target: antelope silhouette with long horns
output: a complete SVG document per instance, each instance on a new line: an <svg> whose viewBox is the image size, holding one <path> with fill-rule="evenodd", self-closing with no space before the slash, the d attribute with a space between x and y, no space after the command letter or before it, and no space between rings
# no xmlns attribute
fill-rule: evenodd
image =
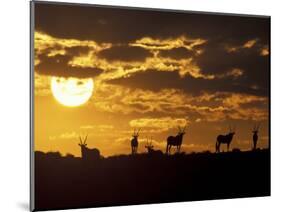
<svg viewBox="0 0 281 212"><path fill-rule="evenodd" d="M80 135L79 137L80 143L77 144L81 147L81 155L84 160L95 160L100 159L100 151L96 148L90 149L87 147L87 143L86 143L88 136L87 134L83 139Z"/></svg>
<svg viewBox="0 0 281 212"><path fill-rule="evenodd" d="M181 147L184 134L185 134L186 126L182 128L179 125L178 128L179 130L176 136L169 136L167 139L166 154L170 154L171 147L174 146L175 146L178 153L180 152Z"/></svg>
<svg viewBox="0 0 281 212"><path fill-rule="evenodd" d="M131 141L131 145L132 155L136 154L137 153L138 145L138 140L140 129L136 132L136 129L134 129L134 132L132 136L133 137Z"/></svg>
<svg viewBox="0 0 281 212"><path fill-rule="evenodd" d="M258 134L260 125L254 125L254 127L252 131L253 135L253 150L257 150L256 149L258 138Z"/></svg>
<svg viewBox="0 0 281 212"><path fill-rule="evenodd" d="M145 146L146 150L147 148L147 153L151 155L160 154L162 154L162 151L160 150L154 150L154 146L152 144L152 138L151 136L151 141L149 142L148 136L147 138L147 142Z"/></svg>
<svg viewBox="0 0 281 212"><path fill-rule="evenodd" d="M227 146L227 151L229 151L229 147L232 141L233 137L235 133L235 127L233 130L229 125L229 133L225 135L219 135L217 136L216 147L216 152L220 152L220 145L222 144L226 144Z"/></svg>

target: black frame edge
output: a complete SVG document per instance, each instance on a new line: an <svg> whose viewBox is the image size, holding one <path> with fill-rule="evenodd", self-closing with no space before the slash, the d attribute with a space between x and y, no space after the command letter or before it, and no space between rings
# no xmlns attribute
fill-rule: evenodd
<svg viewBox="0 0 281 212"><path fill-rule="evenodd" d="M33 67L34 61L34 43L35 19L34 15L35 15L34 5L34 1L31 0L29 3L30 5L29 9L30 15L30 30L29 34L30 42L30 59L29 63L30 69L30 92L30 133L30 146L29 150L30 162L30 192L29 196L30 196L29 210L31 211L35 211L35 189L34 168L35 170L34 161L34 65Z"/></svg>

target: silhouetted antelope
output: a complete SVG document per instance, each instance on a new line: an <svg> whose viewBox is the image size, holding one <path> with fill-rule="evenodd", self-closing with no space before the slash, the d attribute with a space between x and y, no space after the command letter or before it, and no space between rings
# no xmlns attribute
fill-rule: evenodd
<svg viewBox="0 0 281 212"><path fill-rule="evenodd" d="M145 147L147 150L148 155L149 154L154 154L152 155L157 154L162 154L162 151L160 150L156 150L152 149L155 147L152 145L152 138L151 136L151 140L150 143L147 137L147 145L146 143Z"/></svg>
<svg viewBox="0 0 281 212"><path fill-rule="evenodd" d="M256 147L258 139L258 134L260 125L255 125L252 132L253 134L253 150L256 150Z"/></svg>
<svg viewBox="0 0 281 212"><path fill-rule="evenodd" d="M87 142L86 144L87 136L88 136L87 134L83 140L80 135L79 137L80 143L77 144L81 147L81 154L82 158L86 160L90 159L94 159L95 160L100 159L100 152L99 150L95 148L91 149L87 148Z"/></svg>
<svg viewBox="0 0 281 212"><path fill-rule="evenodd" d="M220 135L217 137L216 146L216 152L220 152L220 145L223 144L227 144L227 151L229 151L229 147L235 133L235 127L233 131L230 126L229 128L229 133L225 135Z"/></svg>
<svg viewBox="0 0 281 212"><path fill-rule="evenodd" d="M167 138L167 142L166 153L169 154L170 152L170 150L172 146L176 146L177 151L179 154L182 143L182 140L185 133L186 126L183 128L181 128L178 126L179 131L177 135L175 136L170 136Z"/></svg>
<svg viewBox="0 0 281 212"><path fill-rule="evenodd" d="M131 141L132 156L133 155L137 153L138 145L138 138L140 130L140 129L136 132L135 128L134 131L134 132L132 136L133 137Z"/></svg>

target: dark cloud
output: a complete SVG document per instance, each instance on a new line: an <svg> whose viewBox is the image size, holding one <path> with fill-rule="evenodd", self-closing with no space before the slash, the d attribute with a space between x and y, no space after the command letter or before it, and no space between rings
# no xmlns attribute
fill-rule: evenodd
<svg viewBox="0 0 281 212"><path fill-rule="evenodd" d="M236 51L232 52L227 52L225 48L226 45L233 45L232 43L228 43L228 44L216 41L211 41L204 46L204 53L195 59L203 74L217 74L224 73L234 68L237 68L243 70L243 75L234 83L238 83L244 87L249 87L254 85L258 86L262 90L268 90L269 84L269 74L270 70L269 57L260 55L260 50L258 45L254 46L251 48L242 48ZM267 95L267 92L263 93Z"/></svg>
<svg viewBox="0 0 281 212"><path fill-rule="evenodd" d="M75 56L77 56L83 54L87 54L89 52L90 48L91 47L83 46L77 46L73 47L65 48L66 51L68 55Z"/></svg>
<svg viewBox="0 0 281 212"><path fill-rule="evenodd" d="M176 48L169 50L164 50L160 51L160 56L174 58L172 59L176 59L191 58L189 57L194 56L194 52L183 47L179 47L181 48Z"/></svg>
<svg viewBox="0 0 281 212"><path fill-rule="evenodd" d="M244 84L238 80L235 80L231 78L217 79L210 80L206 79L198 78L194 78L190 76L187 76L183 78L179 76L177 72L167 72L152 70L144 72L140 72L129 77L111 80L108 82L113 84L117 84L134 88L146 89L156 91L166 88L175 88L180 89L184 91L193 95L198 95L205 91L210 92L215 92L219 91L224 92L231 92L251 94L261 96L268 96L268 87L256 89L251 88L248 83Z"/></svg>
<svg viewBox="0 0 281 212"><path fill-rule="evenodd" d="M149 51L139 47L123 46L114 46L111 48L103 50L100 52L98 54L99 57L107 59L109 61L119 60L124 61L144 61L146 57L152 56L152 55Z"/></svg>
<svg viewBox="0 0 281 212"><path fill-rule="evenodd" d="M256 65L261 65L261 63L265 63L263 69L270 67L266 63L269 58L260 56L260 49L255 47L249 48L240 48L239 50L231 52L227 52L226 46L231 46L234 44L221 40L212 40L204 45L204 53L197 57L197 63L200 67L203 72L208 74L215 73L219 73L223 72L228 69L233 68L238 68L245 69L250 68L254 69ZM260 64L255 64L258 62Z"/></svg>
<svg viewBox="0 0 281 212"><path fill-rule="evenodd" d="M258 108L266 110L268 109L268 105L267 102L261 101L252 101L247 103L243 103L239 106L243 109L246 108L244 109Z"/></svg>
<svg viewBox="0 0 281 212"><path fill-rule="evenodd" d="M35 67L35 71L40 74L53 76L70 77L85 78L90 77L94 77L102 73L102 70L97 68L89 68L73 67L67 64L71 60L71 56L67 55L58 55L51 57L44 55L37 56L39 57L40 63Z"/></svg>
<svg viewBox="0 0 281 212"><path fill-rule="evenodd" d="M186 35L189 37L197 37L209 39L222 38L231 38L238 43L242 40L251 39L256 36L262 40L269 40L269 18L253 17L230 15L223 15L182 12L160 11L156 11L141 9L114 8L93 6L53 4L35 2L35 26L36 30L42 31L56 37L63 38L74 38L83 40L90 39L100 42L126 43L146 36L161 38L176 37L180 35Z"/></svg>

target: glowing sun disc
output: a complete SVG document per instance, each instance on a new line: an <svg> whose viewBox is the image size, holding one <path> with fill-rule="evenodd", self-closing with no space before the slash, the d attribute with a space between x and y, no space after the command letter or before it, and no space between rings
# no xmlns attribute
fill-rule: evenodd
<svg viewBox="0 0 281 212"><path fill-rule="evenodd" d="M56 77L52 77L51 80L51 90L53 95L57 101L63 105L71 107L73 107L81 105L87 102L90 98L94 89L94 83L92 79L90 78L86 79L70 78Z"/></svg>

